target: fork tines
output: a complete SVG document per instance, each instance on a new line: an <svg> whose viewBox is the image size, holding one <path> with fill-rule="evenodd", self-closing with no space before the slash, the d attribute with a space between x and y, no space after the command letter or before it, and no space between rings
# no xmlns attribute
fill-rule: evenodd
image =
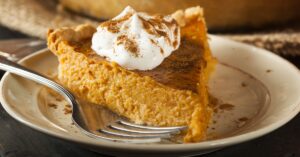
<svg viewBox="0 0 300 157"><path fill-rule="evenodd" d="M186 129L187 127L186 126L164 127L158 127L142 125L134 124L124 120L119 120L113 123L112 123L106 127L98 130L98 133L99 131L101 137L108 140L118 141L122 142L139 143L160 142L162 139L169 138L173 135L180 133L181 131Z"/></svg>

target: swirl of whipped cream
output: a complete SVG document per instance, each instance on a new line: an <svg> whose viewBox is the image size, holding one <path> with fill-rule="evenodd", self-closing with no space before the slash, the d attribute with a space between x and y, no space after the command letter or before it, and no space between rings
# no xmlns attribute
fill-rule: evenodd
<svg viewBox="0 0 300 157"><path fill-rule="evenodd" d="M129 70L149 70L153 69L161 64L165 58L169 56L174 50L178 49L180 42L180 28L174 19L170 16L151 16L145 13L136 12L135 10L128 6L117 16L111 20L101 23L94 34L92 40L92 49L99 55L106 58L107 60L112 61Z"/></svg>

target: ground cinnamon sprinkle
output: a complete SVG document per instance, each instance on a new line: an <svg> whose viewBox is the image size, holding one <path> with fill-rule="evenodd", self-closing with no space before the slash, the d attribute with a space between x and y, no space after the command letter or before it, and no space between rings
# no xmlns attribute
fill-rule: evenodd
<svg viewBox="0 0 300 157"><path fill-rule="evenodd" d="M140 19L142 22L143 26L148 33L156 36L162 36L166 38L167 38L167 33L161 30L155 29L155 25L156 26L158 27L156 28L163 29L162 25L163 24L153 19L146 20L140 17Z"/></svg>
<svg viewBox="0 0 300 157"><path fill-rule="evenodd" d="M105 27L106 27L109 32L114 33L118 33L120 30L119 26L118 25L118 24L123 22L129 19L132 15L133 14L126 14L125 16L121 18L116 20L112 20L106 21L100 24L100 26Z"/></svg>
<svg viewBox="0 0 300 157"><path fill-rule="evenodd" d="M167 21L163 19L163 21L167 26L171 26L175 24L176 26L177 22L173 19L171 21Z"/></svg>
<svg viewBox="0 0 300 157"><path fill-rule="evenodd" d="M157 26L159 29L163 29L162 23L163 25L162 21L163 23L162 19L152 18L153 19L149 19L147 22L153 26Z"/></svg>
<svg viewBox="0 0 300 157"><path fill-rule="evenodd" d="M165 20L160 16L156 16L157 18L150 19L146 20L140 17L140 19L142 22L143 26L148 33L152 35L160 37L164 37L170 45L171 43L171 40L168 35L164 30L163 32L163 24L164 24L169 27L172 25L170 24L174 24L173 20L170 22L168 22ZM173 31L176 33L178 33L178 28L177 28ZM177 40L174 44L173 42L172 44L176 46L178 44Z"/></svg>
<svg viewBox="0 0 300 157"><path fill-rule="evenodd" d="M68 108L64 108L64 110L63 108L64 114L68 114L72 113L72 109Z"/></svg>
<svg viewBox="0 0 300 157"><path fill-rule="evenodd" d="M269 73L273 71L269 69L268 69L267 68L266 73Z"/></svg>
<svg viewBox="0 0 300 157"><path fill-rule="evenodd" d="M167 33L163 31L159 30L156 30L156 32L160 35L158 36L162 36L168 39L170 38L167 37Z"/></svg>
<svg viewBox="0 0 300 157"><path fill-rule="evenodd" d="M234 105L230 104L223 104L219 106L219 109L224 110L232 110L234 107Z"/></svg>
<svg viewBox="0 0 300 157"><path fill-rule="evenodd" d="M107 21L102 23L101 26L106 27L109 32L114 33L118 33L119 31L119 27L117 26L118 22L116 21L112 21L114 20L110 21Z"/></svg>
<svg viewBox="0 0 300 157"><path fill-rule="evenodd" d="M156 33L154 28L149 22L144 19L140 17L140 19L142 22L143 26L148 33L153 35L157 35L157 33Z"/></svg>
<svg viewBox="0 0 300 157"><path fill-rule="evenodd" d="M160 49L160 53L163 54L164 54L164 51L161 46L158 45L157 42L156 42L152 39L150 37L150 42L154 45L159 47Z"/></svg>
<svg viewBox="0 0 300 157"><path fill-rule="evenodd" d="M248 85L244 82L242 82L241 85L242 87L246 87Z"/></svg>
<svg viewBox="0 0 300 157"><path fill-rule="evenodd" d="M164 52L162 48L160 46L160 53L163 54Z"/></svg>
<svg viewBox="0 0 300 157"><path fill-rule="evenodd" d="M173 43L173 47L176 47L178 45L178 41L176 39L178 38L179 30L178 28L175 28L174 33L175 37L175 41Z"/></svg>
<svg viewBox="0 0 300 157"><path fill-rule="evenodd" d="M156 42L152 39L150 37L150 42L154 45L158 46Z"/></svg>
<svg viewBox="0 0 300 157"><path fill-rule="evenodd" d="M56 109L57 109L57 105L52 103L49 103L48 106L53 108Z"/></svg>
<svg viewBox="0 0 300 157"><path fill-rule="evenodd" d="M130 53L136 57L140 56L139 55L139 51L137 43L133 40L128 38L126 35L121 35L117 37L117 45L123 44L125 49L130 52L132 52Z"/></svg>
<svg viewBox="0 0 300 157"><path fill-rule="evenodd" d="M178 41L176 39L173 43L173 47L176 47L178 45Z"/></svg>
<svg viewBox="0 0 300 157"><path fill-rule="evenodd" d="M244 122L249 120L247 117L243 117L238 119L240 122Z"/></svg>

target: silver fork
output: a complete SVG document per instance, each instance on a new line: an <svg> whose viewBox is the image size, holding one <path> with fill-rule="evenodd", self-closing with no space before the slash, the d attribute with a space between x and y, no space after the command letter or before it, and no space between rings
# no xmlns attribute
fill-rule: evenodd
<svg viewBox="0 0 300 157"><path fill-rule="evenodd" d="M28 69L21 65L14 62L8 60L4 57L0 57L0 69L29 79L46 86L56 91L65 98L72 107L72 119L74 123L82 132L91 137L99 139L103 139L111 141L115 141L133 143L150 143L159 142L172 136L179 133L187 128L186 126L166 127L156 127L152 126L140 125L135 124L128 121L124 118L118 116L118 118L107 124L103 127L95 129L91 129L85 117L78 101L71 93L62 86L54 81L38 73Z"/></svg>

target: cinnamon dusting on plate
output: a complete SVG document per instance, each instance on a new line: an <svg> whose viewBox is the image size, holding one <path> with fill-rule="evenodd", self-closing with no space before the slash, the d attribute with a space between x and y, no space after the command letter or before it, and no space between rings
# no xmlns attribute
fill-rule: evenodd
<svg viewBox="0 0 300 157"><path fill-rule="evenodd" d="M64 110L64 114L71 114L72 113L72 109L68 108L64 108L63 112Z"/></svg>
<svg viewBox="0 0 300 157"><path fill-rule="evenodd" d="M247 117L242 117L238 119L238 121L243 122L245 122L249 120Z"/></svg>
<svg viewBox="0 0 300 157"><path fill-rule="evenodd" d="M246 87L248 85L244 82L242 82L241 85L242 87Z"/></svg>
<svg viewBox="0 0 300 157"><path fill-rule="evenodd" d="M48 106L52 108L57 109L57 105L52 103L49 103Z"/></svg>
<svg viewBox="0 0 300 157"><path fill-rule="evenodd" d="M267 68L266 73L269 73L273 71L269 69L268 69Z"/></svg>
<svg viewBox="0 0 300 157"><path fill-rule="evenodd" d="M221 104L219 107L219 109L224 110L228 110L226 111L231 110L234 108L234 105L226 103L225 104Z"/></svg>

